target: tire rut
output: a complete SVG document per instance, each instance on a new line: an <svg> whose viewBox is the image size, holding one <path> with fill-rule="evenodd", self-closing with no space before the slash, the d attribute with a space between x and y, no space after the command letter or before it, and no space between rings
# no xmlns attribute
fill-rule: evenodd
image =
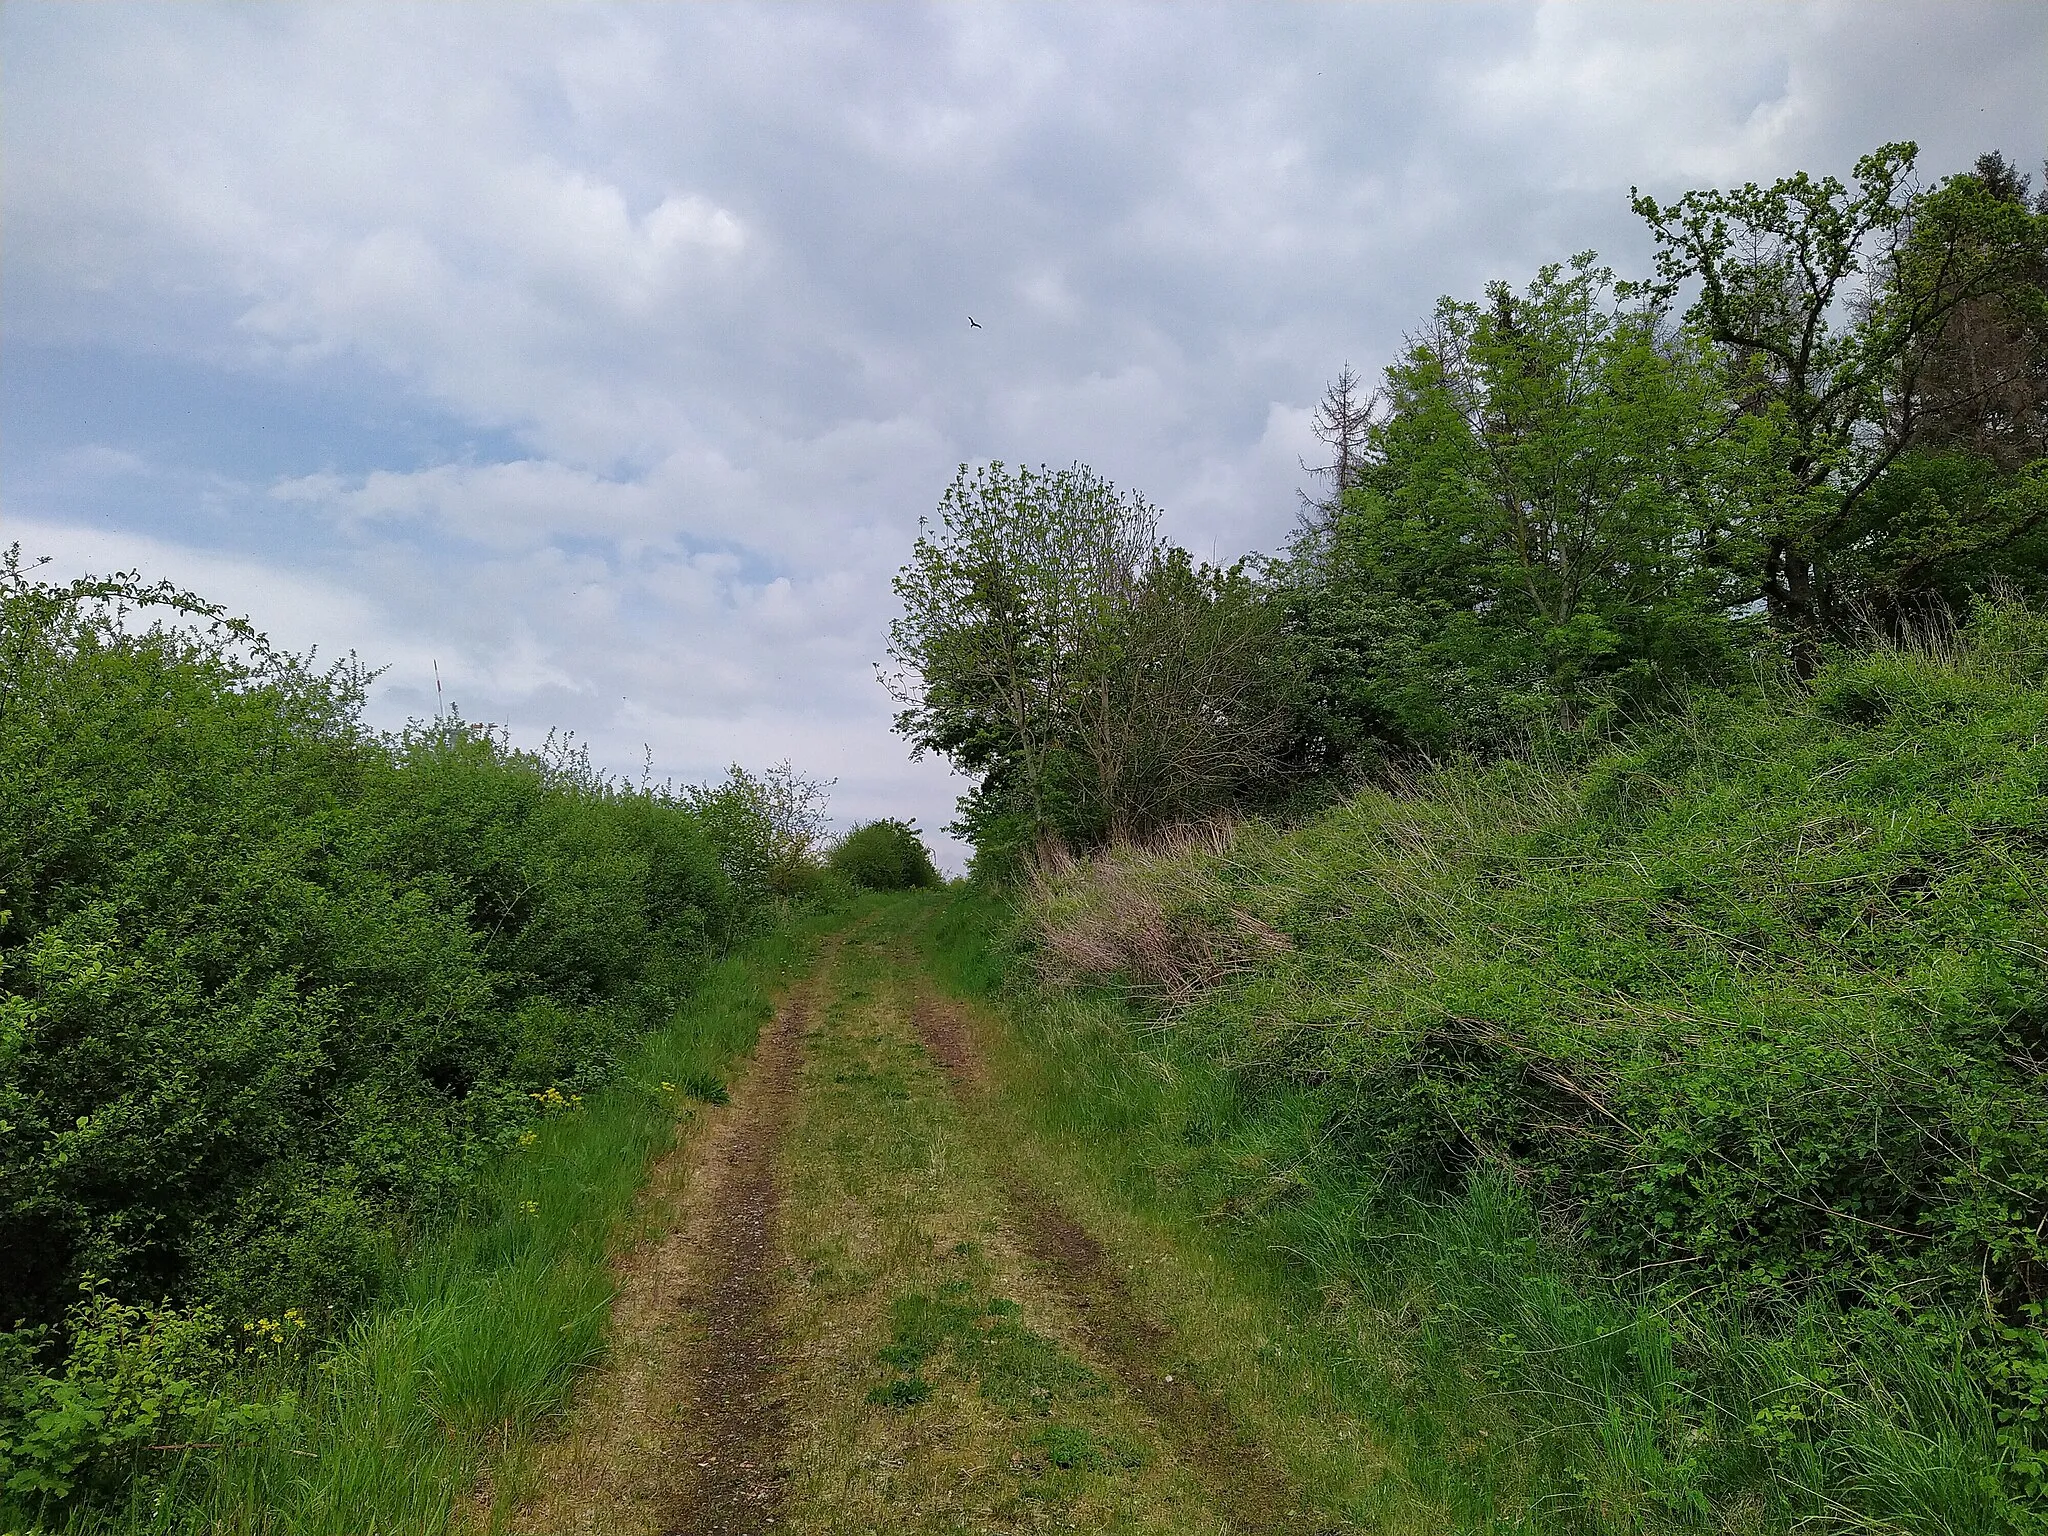
<svg viewBox="0 0 2048 1536"><path fill-rule="evenodd" d="M775 1317L781 1203L779 1149L795 1107L803 1037L809 1026L809 987L793 993L761 1040L750 1088L750 1114L706 1169L708 1189L700 1264L678 1304L701 1321L703 1331L686 1367L692 1411L684 1421L676 1454L683 1468L662 1525L664 1536L752 1536L774 1528L779 1513L788 1431L787 1403L783 1395L781 1340Z"/></svg>
<svg viewBox="0 0 2048 1536"><path fill-rule="evenodd" d="M700 1111L707 1117L650 1168L640 1217L650 1234L617 1254L608 1361L583 1384L559 1434L538 1448L536 1464L519 1474L525 1488L504 1529L534 1536L748 1536L778 1527L788 1430L780 1380L784 1361L777 1323L781 1147L792 1118L816 975L789 991L760 1035L749 1066L735 1082L730 1107ZM489 1484L477 1490L462 1530L493 1529Z"/></svg>
<svg viewBox="0 0 2048 1536"><path fill-rule="evenodd" d="M1336 1529L1303 1507L1288 1477L1220 1400L1185 1372L1171 1369L1172 1333L1140 1307L1125 1277L1101 1243L1059 1205L1012 1168L991 1160L990 1173L1001 1189L1023 1248L1073 1310L1082 1336L1118 1382L1160 1425L1182 1460L1194 1471L1234 1530L1248 1533L1313 1532ZM969 1026L958 1009L926 993L913 1006L913 1025L927 1052L941 1068L953 1096L966 1107L985 1090L988 1078Z"/></svg>

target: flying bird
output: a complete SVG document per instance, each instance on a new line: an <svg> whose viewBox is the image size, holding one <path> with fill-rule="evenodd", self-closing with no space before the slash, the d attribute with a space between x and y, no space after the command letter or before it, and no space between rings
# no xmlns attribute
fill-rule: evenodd
<svg viewBox="0 0 2048 1536"><path fill-rule="evenodd" d="M978 321L970 315L968 317L971 328L983 328Z"/></svg>

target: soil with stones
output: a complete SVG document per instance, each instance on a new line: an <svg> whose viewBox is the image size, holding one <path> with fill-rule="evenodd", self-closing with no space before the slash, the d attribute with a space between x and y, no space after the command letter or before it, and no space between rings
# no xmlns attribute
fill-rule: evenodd
<svg viewBox="0 0 2048 1536"><path fill-rule="evenodd" d="M1162 1426L1180 1458L1198 1475L1234 1529L1248 1533L1313 1531L1325 1528L1322 1520L1302 1508L1300 1498L1267 1451L1234 1420L1227 1407L1174 1358L1171 1333L1140 1308L1119 1268L1098 1241L1058 1205L1008 1167L994 1168L1022 1246L1074 1311L1083 1337L1121 1385ZM987 1079L970 1025L958 1007L926 994L915 1006L913 1021L929 1055L940 1065L956 1098L968 1103L983 1090Z"/></svg>

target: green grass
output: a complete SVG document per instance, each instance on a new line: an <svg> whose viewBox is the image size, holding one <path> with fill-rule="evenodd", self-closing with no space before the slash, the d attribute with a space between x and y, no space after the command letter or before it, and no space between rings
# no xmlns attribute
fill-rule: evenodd
<svg viewBox="0 0 2048 1536"><path fill-rule="evenodd" d="M912 1382L923 1386L923 1370L936 1357L947 1358L959 1373L973 1377L978 1391L989 1402L1011 1409L1046 1411L1057 1401L1098 1394L1104 1389L1100 1378L1059 1343L1023 1324L1017 1304L1005 1298L978 1298L966 1281L955 1281L939 1288L936 1294L911 1293L898 1297L891 1306L891 1343L880 1351L880 1359L898 1374L897 1379L870 1393L870 1401L898 1401ZM922 1401L930 1389L926 1387L908 1401Z"/></svg>
<svg viewBox="0 0 2048 1536"><path fill-rule="evenodd" d="M262 1397L296 1390L303 1406L294 1422L259 1442L220 1453L195 1452L167 1470L136 1480L125 1508L64 1516L53 1528L82 1533L198 1532L353 1536L443 1531L459 1499L562 1409L576 1374L603 1353L611 1287L606 1258L626 1225L648 1162L667 1148L690 1097L712 1098L771 1012L773 992L807 966L822 928L845 920L838 914L791 923L710 969L667 1028L650 1038L618 1084L544 1120L533 1143L508 1157L479 1191L465 1217L415 1242L397 1261L384 1295L337 1343L298 1365L277 1364L243 1388Z"/></svg>
<svg viewBox="0 0 2048 1536"><path fill-rule="evenodd" d="M1280 1406L1268 1422L1319 1499L1365 1524L1392 1527L1432 1503L1456 1530L1809 1530L1992 1533L2043 1527L2025 1467L2028 1405L2042 1402L2048 1344L2019 1307L2038 1259L2048 1122L2038 1071L2048 914L2048 639L2038 618L2008 611L1949 652L1883 652L1834 664L1809 693L1715 701L1579 766L1444 770L1402 789L1369 791L1296 830L1264 827L1077 867L1043 884L1028 906L1026 950L1056 981L1039 991L1005 938L1020 919L983 898L957 895L935 929L937 964L962 989L1002 996L1015 1038L1006 1077L1027 1119L1163 1250L1205 1255L1266 1337L1254 1348L1212 1329L1207 1347ZM1354 1412L1379 1437L1393 1471L1378 1488L1317 1465L1313 1422L1285 1402Z"/></svg>
<svg viewBox="0 0 2048 1536"><path fill-rule="evenodd" d="M1551 1492L1574 1446L1522 1438L1483 1344L1438 1315L1423 1323L1411 1295L1384 1309L1364 1301L1311 1246L1322 1236L1366 1236L1300 1187L1257 1208L1233 1206L1201 1165L1264 1166L1268 1152L1311 1120L1310 1106L1271 1103L1255 1122L1241 1117L1224 1073L1171 1045L1113 995L1032 988L1007 943L1016 916L1003 904L974 891L956 892L927 921L934 968L953 989L994 1006L1005 1026L994 1053L1010 1120L993 1134L1061 1192L1110 1248L1139 1295L1207 1379L1225 1389L1237 1418L1286 1465L1312 1505L1371 1531L1424 1533L1576 1530L1585 1524Z"/></svg>

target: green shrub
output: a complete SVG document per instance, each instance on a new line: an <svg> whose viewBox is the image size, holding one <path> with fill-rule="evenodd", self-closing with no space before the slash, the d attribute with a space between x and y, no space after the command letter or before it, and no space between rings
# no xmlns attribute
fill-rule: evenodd
<svg viewBox="0 0 2048 1536"><path fill-rule="evenodd" d="M871 890L898 890L935 887L942 882L938 870L914 823L889 818L856 826L828 854L828 866L860 888Z"/></svg>
<svg viewBox="0 0 2048 1536"><path fill-rule="evenodd" d="M741 901L762 912L779 909L777 905L828 905L845 894L826 878L817 852L828 823L827 802L831 782L802 775L786 761L756 775L735 764L721 782L684 791L683 801L695 814L731 886Z"/></svg>
<svg viewBox="0 0 2048 1536"><path fill-rule="evenodd" d="M261 1403L238 1401L222 1394L216 1383L234 1357L226 1331L211 1310L127 1305L93 1289L67 1317L68 1348L61 1370L45 1372L36 1346L49 1338L45 1328L0 1335L0 1501L60 1502L120 1483L138 1471L165 1464L166 1455L197 1443L250 1435L291 1418L296 1401L288 1396ZM247 1324L244 1349L260 1355L290 1350L306 1326L296 1311Z"/></svg>
<svg viewBox="0 0 2048 1536"><path fill-rule="evenodd" d="M100 1276L110 1296L211 1304L235 1318L298 1309L326 1332L379 1282L392 1232L448 1210L538 1114L536 1092L577 1093L610 1078L624 1049L659 1018L748 915L698 812L671 793L612 784L569 742L527 753L455 714L384 739L361 721L365 673L351 663L318 672L196 598L129 579L48 586L9 557L0 571L0 1231L0 1324L58 1325L81 1279Z"/></svg>

